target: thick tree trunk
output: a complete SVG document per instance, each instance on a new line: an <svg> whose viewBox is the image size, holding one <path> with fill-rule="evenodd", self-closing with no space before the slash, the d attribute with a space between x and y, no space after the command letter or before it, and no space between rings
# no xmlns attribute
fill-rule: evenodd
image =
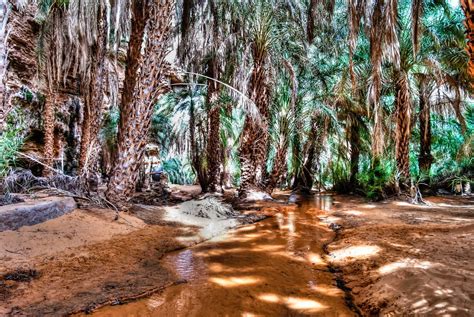
<svg viewBox="0 0 474 317"><path fill-rule="evenodd" d="M268 150L268 120L269 112L268 108L269 100L269 89L266 79L267 73L265 67L266 52L260 52L257 47L253 47L254 66L250 81L250 86L251 98L256 105L259 112L261 122L257 122L254 118L246 117L242 134L240 149L241 173L241 184L239 192L240 196L245 196L248 191L255 190L265 190L264 182L266 161Z"/></svg>
<svg viewBox="0 0 474 317"><path fill-rule="evenodd" d="M411 100L407 76L404 72L400 72L397 79L396 86L396 150L395 148L397 167L402 182L404 183L410 180L409 146L411 131Z"/></svg>
<svg viewBox="0 0 474 317"><path fill-rule="evenodd" d="M171 22L173 15L173 0L151 0L147 2L134 0L132 8L133 13L131 41L129 45L128 59L121 110L121 114L117 144L117 155L114 162L114 167L106 194L110 201L121 202L129 200L134 191L145 149L148 139L148 134L154 107L159 97L167 89L164 80L164 74L165 58L168 53L170 36ZM148 26L144 54L144 59L141 55L141 49L146 26Z"/></svg>
<svg viewBox="0 0 474 317"><path fill-rule="evenodd" d="M106 7L101 5L98 12L98 37L93 49L93 54L91 62L91 75L89 84L86 85L85 100L84 119L82 129L82 133L79 162L80 174L85 175L87 180L98 173L97 168L99 157L98 136L102 120L103 104L103 95L104 97L103 87L104 75L107 41ZM90 184L98 183L91 180ZM89 189L94 191L94 188Z"/></svg>
<svg viewBox="0 0 474 317"><path fill-rule="evenodd" d="M271 193L276 186L282 181L284 172L287 168L287 161L288 135L287 137L289 123L285 119L285 123L281 125L286 126L280 132L280 141L278 145L277 152L272 170L269 176L267 183L267 192ZM291 82L291 95L290 106L294 115L294 119L299 129L299 119L297 116L297 107L298 81L293 67L290 62L285 60L284 64L289 74Z"/></svg>
<svg viewBox="0 0 474 317"><path fill-rule="evenodd" d="M466 17L464 24L466 28L466 36L468 41L467 46L467 50L470 58L468 66L468 72L472 78L474 78L474 2L471 0L461 0L461 5ZM474 79L471 84L474 88Z"/></svg>
<svg viewBox="0 0 474 317"><path fill-rule="evenodd" d="M433 158L431 154L431 123L429 98L426 94L425 84L423 79L420 84L419 91L419 115L420 137L420 151L418 160L419 162L419 167L420 171L425 172L429 172L432 164Z"/></svg>

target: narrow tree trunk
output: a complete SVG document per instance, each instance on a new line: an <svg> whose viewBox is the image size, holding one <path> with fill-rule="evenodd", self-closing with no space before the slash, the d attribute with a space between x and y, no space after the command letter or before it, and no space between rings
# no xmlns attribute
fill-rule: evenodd
<svg viewBox="0 0 474 317"><path fill-rule="evenodd" d="M271 193L277 186L282 180L283 172L286 168L286 164L287 148L288 145L286 140L286 136L282 136L282 138L277 148L277 152L274 161L273 167L268 179L267 186L267 192Z"/></svg>
<svg viewBox="0 0 474 317"><path fill-rule="evenodd" d="M203 162L203 157L199 153L199 151L195 133L196 129L195 116L194 105L192 101L192 95L191 97L190 116L190 120L189 124L190 128L190 139L191 155L191 159L192 165L198 179L199 184L203 193L207 193L209 191L209 187L208 174L205 169Z"/></svg>
<svg viewBox="0 0 474 317"><path fill-rule="evenodd" d="M7 57L7 53L6 40L7 35L8 3L6 0L0 0L0 137L4 129L9 106L8 103L8 98L5 83L6 85L6 74L8 61Z"/></svg>
<svg viewBox="0 0 474 317"><path fill-rule="evenodd" d="M304 193L309 193L313 186L315 173L319 170L319 160L326 134L327 122L322 117L320 113L315 113L311 121L311 129L305 148L307 153L300 172L295 176L295 180L292 189L295 191L300 191Z"/></svg>
<svg viewBox="0 0 474 317"><path fill-rule="evenodd" d="M429 98L427 98L424 80L421 80L419 90L419 114L420 136L420 151L418 160L419 162L419 167L420 171L425 172L429 172L432 164L433 158L431 154L431 126L430 109Z"/></svg>
<svg viewBox="0 0 474 317"><path fill-rule="evenodd" d="M54 159L54 140L55 118L55 100L54 95L52 92L46 99L44 104L43 115L44 146L43 152L44 160L44 164L50 167L53 167ZM43 176L46 177L51 175L51 169L45 167L43 170Z"/></svg>
<svg viewBox="0 0 474 317"><path fill-rule="evenodd" d="M359 126L353 121L350 128L350 149L351 147L350 156L350 184L353 189L358 184L357 177L359 168L360 148L360 135Z"/></svg>
<svg viewBox="0 0 474 317"><path fill-rule="evenodd" d="M319 2L318 0L310 0L309 9L308 7L307 24L307 35L308 41L311 45L312 44L314 40L314 33L315 27L316 13L317 6Z"/></svg>
<svg viewBox="0 0 474 317"><path fill-rule="evenodd" d="M397 167L402 182L406 183L410 178L409 145L411 133L411 100L408 82L406 74L400 71L396 84L396 115L397 120L396 129L396 150L395 148Z"/></svg>
<svg viewBox="0 0 474 317"><path fill-rule="evenodd" d="M164 80L164 74L165 58L169 50L170 31L174 5L172 0L152 0L148 2L134 1L132 8L133 13L131 41L129 45L128 60L122 103L117 146L117 155L114 162L114 168L106 194L109 200L120 202L129 200L134 191L136 182L139 175L139 168L143 158L145 147L148 141L148 134L154 107L159 97L167 89ZM144 53L145 59L140 55L146 25L148 27ZM140 73L138 67L141 63Z"/></svg>
<svg viewBox="0 0 474 317"><path fill-rule="evenodd" d="M210 119L209 136L207 150L208 159L209 177L209 188L211 192L216 192L220 191L220 172L221 158L220 129L220 115L218 107L213 107L210 112Z"/></svg>
<svg viewBox="0 0 474 317"><path fill-rule="evenodd" d="M474 78L474 4L472 0L461 0L461 5L463 10L466 17L464 24L466 29L466 36L468 41L466 49L470 57L468 67L468 72L472 78ZM471 84L474 88L474 79Z"/></svg>

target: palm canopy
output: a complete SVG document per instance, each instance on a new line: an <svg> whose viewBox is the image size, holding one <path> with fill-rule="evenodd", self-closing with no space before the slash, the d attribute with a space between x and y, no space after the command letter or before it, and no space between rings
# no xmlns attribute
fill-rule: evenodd
<svg viewBox="0 0 474 317"><path fill-rule="evenodd" d="M343 189L358 184L361 191L368 192L379 187L370 176L380 169L384 170L383 186L410 182L426 174L432 179L462 173L472 167L472 161L467 159L472 147L472 89L462 10L442 0L402 0L296 1L280 0L256 1L180 0L171 8L172 22L169 42L158 49L172 50L165 63L175 64L170 69L159 73L163 80L173 72L181 74L180 84L159 81L148 88L145 76L146 46L159 46L150 39L159 40L147 12L135 11L144 18L141 32L135 32L131 10L135 9L130 1L57 1L44 0L36 2L41 30L38 54L41 76L47 91L59 91L72 77L89 83L99 77L99 91L87 90L78 92L90 109L89 116L102 118L104 108L106 121L100 142L116 140L121 128L111 128L110 114L118 111L123 121L131 114L123 112L121 103L128 103L144 94L162 97L142 120L151 126L147 139L161 145L163 160L176 162L167 166L170 173L179 166L190 166L203 187L215 191L224 183L247 189L272 190L279 185L309 191L313 185ZM447 128L453 141L449 156L438 154L447 144L440 141ZM90 120L91 132L102 127L102 120ZM105 43L104 59L97 59L99 43ZM142 0L143 4L152 8L161 2L157 0ZM457 162L456 168L441 167L451 159ZM132 76L121 85L123 67L127 68L126 76ZM102 18L106 27L102 33L96 21ZM129 57L125 60L122 53L127 46ZM137 59L130 59L132 45ZM106 94L106 99L89 97Z"/></svg>

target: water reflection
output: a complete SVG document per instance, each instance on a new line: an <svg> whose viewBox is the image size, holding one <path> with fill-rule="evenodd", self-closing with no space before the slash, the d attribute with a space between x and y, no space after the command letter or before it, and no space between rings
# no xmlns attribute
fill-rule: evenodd
<svg viewBox="0 0 474 317"><path fill-rule="evenodd" d="M252 225L235 230L217 240L212 240L207 243L169 255L164 260L165 266L176 273L178 277L186 279L188 283L167 289L163 295L164 303L158 300L147 307L152 310L151 316L236 316L249 315L282 316L303 314L307 315L320 314L327 316L353 316L344 303L343 292L339 293L332 275L327 269L327 265L324 258L323 245L333 234L317 217L331 209L332 196L318 196L298 201L298 206L292 205L278 207L273 217Z"/></svg>

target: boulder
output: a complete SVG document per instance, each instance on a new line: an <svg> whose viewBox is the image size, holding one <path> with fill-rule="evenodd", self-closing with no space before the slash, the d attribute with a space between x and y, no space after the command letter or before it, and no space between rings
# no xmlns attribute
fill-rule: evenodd
<svg viewBox="0 0 474 317"><path fill-rule="evenodd" d="M0 232L10 230L15 230L25 226L29 226L44 222L48 220L53 219L68 213L77 208L76 202L70 197L48 197L41 199L33 200L21 203L7 205L0 207Z"/></svg>

